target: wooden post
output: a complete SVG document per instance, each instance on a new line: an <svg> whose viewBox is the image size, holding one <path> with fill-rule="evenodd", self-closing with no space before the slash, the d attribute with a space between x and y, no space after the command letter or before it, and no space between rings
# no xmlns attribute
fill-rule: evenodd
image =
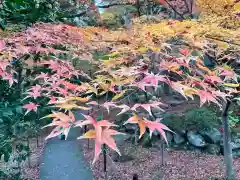
<svg viewBox="0 0 240 180"><path fill-rule="evenodd" d="M103 169L104 173L105 179L106 180L108 179L107 174L107 163L106 150L106 146L104 143L103 148L103 157L104 163L103 161L104 165Z"/></svg>
<svg viewBox="0 0 240 180"><path fill-rule="evenodd" d="M138 180L138 176L139 175L135 174L134 173L133 178L132 180Z"/></svg>

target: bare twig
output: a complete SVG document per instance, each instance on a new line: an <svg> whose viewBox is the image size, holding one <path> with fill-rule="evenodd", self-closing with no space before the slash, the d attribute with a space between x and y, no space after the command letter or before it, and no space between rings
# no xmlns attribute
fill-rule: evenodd
<svg viewBox="0 0 240 180"><path fill-rule="evenodd" d="M176 8L171 5L168 1L169 0L165 0L165 1L172 10L183 19L185 19L183 15L176 10Z"/></svg>
<svg viewBox="0 0 240 180"><path fill-rule="evenodd" d="M209 36L206 36L206 38L210 39L224 42L230 44L238 46L240 46L240 44L230 41L232 40L229 41L217 38Z"/></svg>

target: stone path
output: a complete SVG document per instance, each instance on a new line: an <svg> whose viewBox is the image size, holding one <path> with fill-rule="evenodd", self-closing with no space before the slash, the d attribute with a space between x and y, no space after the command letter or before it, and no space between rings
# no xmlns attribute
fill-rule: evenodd
<svg viewBox="0 0 240 180"><path fill-rule="evenodd" d="M40 180L93 180L91 169L87 165L84 159L83 153L81 149L81 142L76 138L80 136L80 128L74 128L70 131L67 141L58 139L60 138L55 138L48 140L43 153L40 166Z"/></svg>

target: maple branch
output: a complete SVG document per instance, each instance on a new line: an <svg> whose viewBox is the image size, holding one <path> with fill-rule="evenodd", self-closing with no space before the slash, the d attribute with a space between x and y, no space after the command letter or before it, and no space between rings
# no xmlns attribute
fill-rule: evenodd
<svg viewBox="0 0 240 180"><path fill-rule="evenodd" d="M240 44L232 42L231 41L233 40L229 40L229 41L217 38L208 36L206 36L206 38L219 41L227 43L234 45L240 46Z"/></svg>
<svg viewBox="0 0 240 180"><path fill-rule="evenodd" d="M101 8L108 8L114 6L120 6L131 5L135 5L131 3L122 3L124 4L116 3L112 3L114 4L103 5L99 5L96 7Z"/></svg>

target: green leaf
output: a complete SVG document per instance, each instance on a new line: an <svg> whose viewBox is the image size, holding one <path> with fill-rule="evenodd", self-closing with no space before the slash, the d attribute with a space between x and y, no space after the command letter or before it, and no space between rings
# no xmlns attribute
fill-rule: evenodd
<svg viewBox="0 0 240 180"><path fill-rule="evenodd" d="M4 161L7 162L8 162L9 158L10 158L10 154L7 152L5 152L4 155Z"/></svg>
<svg viewBox="0 0 240 180"><path fill-rule="evenodd" d="M13 116L14 115L12 111L13 110L9 108L5 110L4 110L2 115L5 117Z"/></svg>
<svg viewBox="0 0 240 180"><path fill-rule="evenodd" d="M23 114L23 111L22 106L18 106L17 108L16 106L16 112L20 114Z"/></svg>

